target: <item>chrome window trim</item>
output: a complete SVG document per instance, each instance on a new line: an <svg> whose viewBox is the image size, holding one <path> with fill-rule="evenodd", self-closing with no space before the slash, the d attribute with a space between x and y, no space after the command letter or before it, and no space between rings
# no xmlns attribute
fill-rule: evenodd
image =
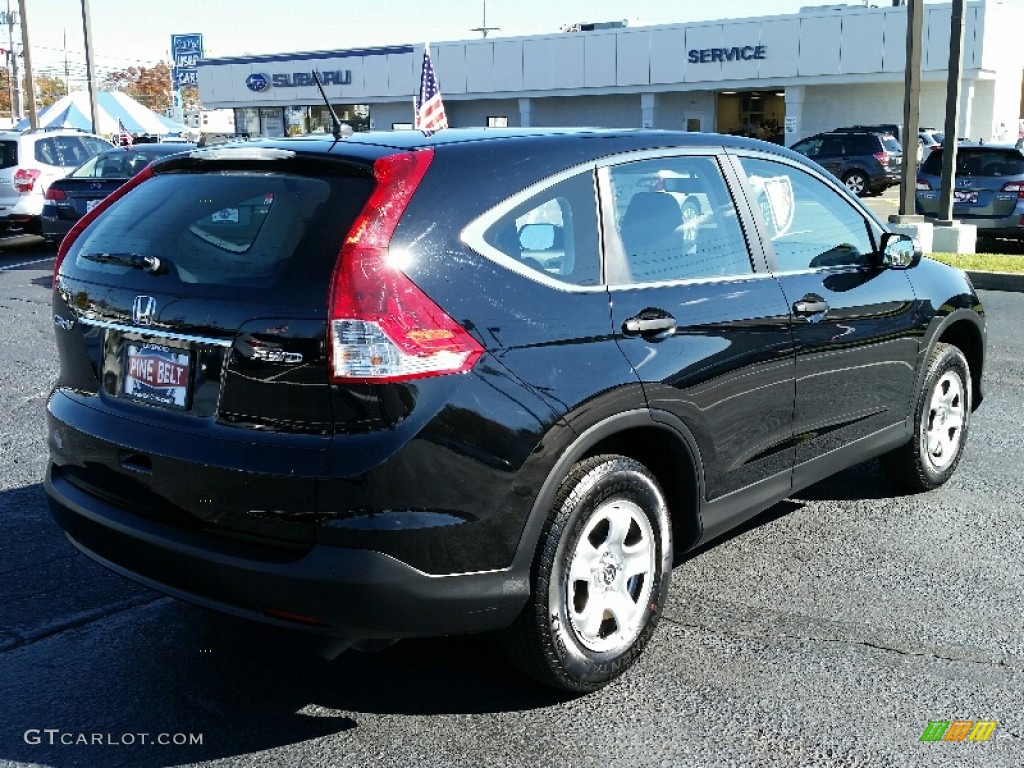
<svg viewBox="0 0 1024 768"><path fill-rule="evenodd" d="M617 283L608 285L606 290L613 292L651 288L657 288L703 284L713 284L745 282L756 279L772 279L774 275L768 272L752 272L748 274L700 277L654 282Z"/></svg>
<svg viewBox="0 0 1024 768"><path fill-rule="evenodd" d="M78 321L82 324L107 330L112 330L149 337L157 337L170 340L190 342L203 345L208 345L229 348L233 345L233 341L164 331L147 327L134 326L88 318L80 317Z"/></svg>

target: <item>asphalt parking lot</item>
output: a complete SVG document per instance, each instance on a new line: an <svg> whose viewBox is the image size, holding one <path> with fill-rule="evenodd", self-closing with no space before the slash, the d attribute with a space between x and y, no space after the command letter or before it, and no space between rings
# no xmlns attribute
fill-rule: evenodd
<svg viewBox="0 0 1024 768"><path fill-rule="evenodd" d="M332 663L318 659L305 637L236 620L174 601L106 571L76 552L49 517L40 481L45 467L43 410L55 367L49 296L52 251L30 246L0 252L0 577L0 765L205 766L750 766L821 767L974 766L1017 768L1024 764L1024 525L1021 426L1024 420L1024 294L984 292L990 327L985 402L972 422L966 457L949 485L925 495L901 496L872 462L852 468L771 508L737 534L677 565L661 626L640 664L611 686L585 698L569 698L537 688L513 671L488 636L408 641L377 655L345 654ZM982 743L920 741L929 721L997 720L991 739Z"/></svg>

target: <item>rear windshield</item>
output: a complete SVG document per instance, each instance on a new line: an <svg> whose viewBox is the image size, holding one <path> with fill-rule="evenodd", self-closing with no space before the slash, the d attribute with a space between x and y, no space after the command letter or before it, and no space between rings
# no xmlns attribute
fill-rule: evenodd
<svg viewBox="0 0 1024 768"><path fill-rule="evenodd" d="M311 295L321 296L325 289L345 235L373 188L371 179L342 176L312 177L278 173L230 172L213 174L163 174L145 182L112 206L81 236L67 256L74 264L74 275L87 280L132 288L177 291L185 295L217 296L250 296L275 303L309 304ZM130 266L132 255L157 257L164 266L158 274Z"/></svg>
<svg viewBox="0 0 1024 768"><path fill-rule="evenodd" d="M955 175L962 176L999 177L1024 175L1024 157L1017 150L1001 150L958 148L956 162ZM937 148L928 157L922 165L921 172L932 175L941 175L942 167L943 148Z"/></svg>
<svg viewBox="0 0 1024 768"><path fill-rule="evenodd" d="M16 166L18 162L18 145L16 141L0 141L0 169Z"/></svg>

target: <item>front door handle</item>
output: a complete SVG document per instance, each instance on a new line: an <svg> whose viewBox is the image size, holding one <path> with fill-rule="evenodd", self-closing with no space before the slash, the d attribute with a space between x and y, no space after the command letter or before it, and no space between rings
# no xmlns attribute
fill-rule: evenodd
<svg viewBox="0 0 1024 768"><path fill-rule="evenodd" d="M829 308L829 304L819 297L806 297L793 305L793 312L798 315L812 315L826 312Z"/></svg>
<svg viewBox="0 0 1024 768"><path fill-rule="evenodd" d="M622 328L624 334L628 336L662 334L674 331L677 326L675 318L667 314L649 314L645 311L638 315L624 320Z"/></svg>

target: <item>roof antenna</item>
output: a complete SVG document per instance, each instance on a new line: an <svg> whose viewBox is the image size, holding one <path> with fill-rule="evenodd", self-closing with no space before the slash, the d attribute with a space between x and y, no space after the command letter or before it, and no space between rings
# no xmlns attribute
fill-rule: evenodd
<svg viewBox="0 0 1024 768"><path fill-rule="evenodd" d="M344 138L340 121L326 96L317 71L313 68L312 76L329 111L332 119L332 133L335 140L338 141Z"/></svg>

